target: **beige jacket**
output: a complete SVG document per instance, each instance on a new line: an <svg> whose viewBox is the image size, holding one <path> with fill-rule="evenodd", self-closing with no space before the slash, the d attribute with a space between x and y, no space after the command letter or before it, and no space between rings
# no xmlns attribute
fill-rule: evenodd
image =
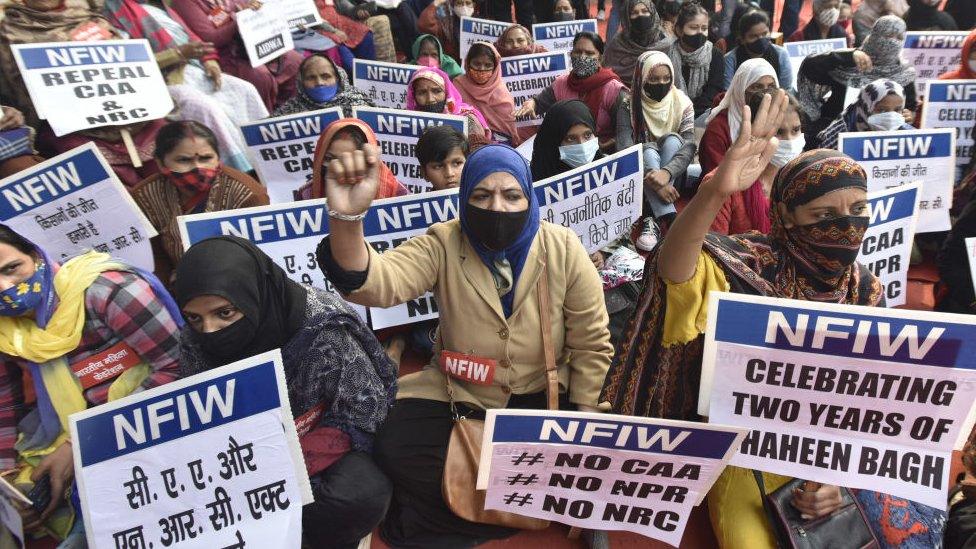
<svg viewBox="0 0 976 549"><path fill-rule="evenodd" d="M482 385L451 378L456 400L481 408L505 408L511 393L526 394L545 391L545 365L540 323L537 282L545 264L549 279L551 329L559 376L560 392L568 392L572 403L595 406L613 354L601 281L578 237L568 229L542 221L516 286L512 316L506 320L492 275L463 234L458 220L432 225L426 234L416 237L381 255L369 247L370 259L367 281L346 299L365 306L387 307L413 299L432 289L440 312L440 327L433 360L421 371L401 378L397 398L421 398L448 402L445 378L437 362L442 348L498 360L492 385Z"/></svg>

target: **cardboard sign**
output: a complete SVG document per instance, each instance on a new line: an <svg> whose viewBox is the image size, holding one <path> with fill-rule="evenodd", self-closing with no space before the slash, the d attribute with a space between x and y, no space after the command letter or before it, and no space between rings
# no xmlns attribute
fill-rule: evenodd
<svg viewBox="0 0 976 549"><path fill-rule="evenodd" d="M379 107L398 109L404 108L406 103L407 86L414 73L420 68L419 66L366 60L356 58L354 62L353 78L357 88L367 93L372 101Z"/></svg>
<svg viewBox="0 0 976 549"><path fill-rule="evenodd" d="M17 509L17 505L24 506L31 506L31 501L5 479L0 476L0 523L10 534L16 547L22 549L26 548L23 527L23 521Z"/></svg>
<svg viewBox="0 0 976 549"><path fill-rule="evenodd" d="M593 19L586 19L561 22L539 23L532 25L533 38L536 44L544 46L549 53L571 52L573 39L579 32L587 32L598 33L597 21Z"/></svg>
<svg viewBox="0 0 976 549"><path fill-rule="evenodd" d="M973 143L973 128L976 121L976 80L933 80L928 82L925 94L926 100L923 105L921 128L954 128L956 132L955 147L956 168L954 182L958 183L962 176L963 170L970 160Z"/></svg>
<svg viewBox="0 0 976 549"><path fill-rule="evenodd" d="M323 21L314 0L274 0L281 16L286 22L289 29L293 31L321 25Z"/></svg>
<svg viewBox="0 0 976 549"><path fill-rule="evenodd" d="M280 9L278 2L264 3L259 10L245 9L237 12L235 17L239 33L243 43L252 67L261 66L295 49L289 25Z"/></svg>
<svg viewBox="0 0 976 549"><path fill-rule="evenodd" d="M78 43L72 42L14 44L10 46L38 116L48 121L57 137L82 130L107 126L120 126L162 118L173 110L173 103L147 39L134 40L114 40Z"/></svg>
<svg viewBox="0 0 976 549"><path fill-rule="evenodd" d="M938 79L942 74L960 67L961 50L962 45L969 31L908 31L906 35L902 53L902 57L910 63L916 70L915 86L917 95L924 96L926 92L926 85L928 81Z"/></svg>
<svg viewBox="0 0 976 549"><path fill-rule="evenodd" d="M526 101L534 98L552 83L559 76L566 73L571 67L567 53L540 53L505 58L501 59L501 72L502 80L513 97L516 110ZM518 119L516 124L518 128L541 125L543 116L538 116L533 118L523 117Z"/></svg>
<svg viewBox="0 0 976 549"><path fill-rule="evenodd" d="M865 266L881 281L885 292L886 306L893 307L905 304L907 297L907 279L911 250L914 239L920 192L920 186L917 182L869 193L868 202L871 224L864 236L857 261Z"/></svg>
<svg viewBox="0 0 976 549"><path fill-rule="evenodd" d="M875 192L911 182L920 182L921 191L917 232L922 233L948 230L951 225L949 214L951 204L956 158L955 135L952 129L933 130L897 130L885 132L842 132L838 138L838 149L851 157L863 167L867 175L869 192Z"/></svg>
<svg viewBox="0 0 976 549"><path fill-rule="evenodd" d="M605 414L538 410L510 410L492 409L487 411L477 487L487 491L485 507L595 530L625 530L678 546L693 508L701 502L740 444L747 429L689 422Z"/></svg>
<svg viewBox="0 0 976 549"><path fill-rule="evenodd" d="M468 17L461 17L460 21L459 46L460 50L459 61L462 65L467 57L467 53L471 45L476 42L486 42L492 44L502 35L504 31L513 24L509 22L500 22L491 20Z"/></svg>
<svg viewBox="0 0 976 549"><path fill-rule="evenodd" d="M297 200L293 193L312 177L314 150L319 137L328 125L343 116L341 108L336 107L250 122L241 126L249 157L262 182L266 187L272 203L282 203Z"/></svg>
<svg viewBox="0 0 976 549"><path fill-rule="evenodd" d="M88 143L0 181L0 222L44 248L53 260L60 261L89 249L108 253L138 267L152 271L154 264L150 241L157 233L94 145Z"/></svg>
<svg viewBox="0 0 976 549"><path fill-rule="evenodd" d="M300 547L302 506L314 501L295 429L279 350L275 350L70 415L70 425L75 470L88 544L92 549L184 545L196 547Z"/></svg>
<svg viewBox="0 0 976 549"><path fill-rule="evenodd" d="M847 38L830 38L826 39L794 42L785 42L783 45L789 55L793 73L793 82L798 83L798 78L800 67L804 59L809 56L827 51L831 51L848 48Z"/></svg>
<svg viewBox="0 0 976 549"><path fill-rule="evenodd" d="M976 394L976 317L803 301L711 292L698 411L713 422L751 428L730 464L824 483L883 492L944 510L949 486L956 481L949 475L952 450L964 444L974 424L971 415Z"/></svg>

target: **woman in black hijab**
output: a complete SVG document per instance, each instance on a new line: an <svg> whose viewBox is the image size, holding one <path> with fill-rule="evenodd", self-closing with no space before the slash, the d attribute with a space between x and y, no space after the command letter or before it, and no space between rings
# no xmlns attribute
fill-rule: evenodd
<svg viewBox="0 0 976 549"><path fill-rule="evenodd" d="M391 408L396 389L396 369L373 334L345 303L324 290L305 287L289 279L286 273L252 242L227 235L202 241L189 248L176 269L175 298L187 322L181 337L181 369L184 377L280 347L288 394L316 501L303 509L303 537L313 547L352 548L379 523L385 513L393 488L370 456L374 434Z"/></svg>
<svg viewBox="0 0 976 549"><path fill-rule="evenodd" d="M602 156L595 133L595 122L586 104L578 99L558 101L547 111L534 142L531 163L533 181L538 181L586 164Z"/></svg>

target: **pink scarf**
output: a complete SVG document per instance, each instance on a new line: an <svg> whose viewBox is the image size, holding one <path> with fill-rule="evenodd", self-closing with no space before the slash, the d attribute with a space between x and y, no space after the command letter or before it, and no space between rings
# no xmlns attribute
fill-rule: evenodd
<svg viewBox="0 0 976 549"><path fill-rule="evenodd" d="M428 67L422 67L415 72L408 83L406 102L406 108L414 111L418 110L413 90L415 82L419 79L426 79L444 87L447 101L444 114L450 114L462 116L471 115L488 131L489 125L484 116L474 107L464 102L461 94L451 81L447 74L438 68Z"/></svg>

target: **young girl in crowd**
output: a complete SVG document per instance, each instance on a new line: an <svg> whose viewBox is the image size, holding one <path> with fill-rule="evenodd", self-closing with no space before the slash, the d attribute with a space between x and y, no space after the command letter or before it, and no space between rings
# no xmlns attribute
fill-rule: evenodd
<svg viewBox="0 0 976 549"><path fill-rule="evenodd" d="M492 45L485 42L476 42L470 47L465 62L465 73L454 80L453 84L457 87L462 99L483 115L495 142L518 146L521 142L514 115L514 99L501 78L501 57Z"/></svg>
<svg viewBox="0 0 976 549"><path fill-rule="evenodd" d="M786 40L790 42L808 41L835 38L849 38L846 30L839 24L841 0L814 0L812 5L813 17L806 26L798 30Z"/></svg>
<svg viewBox="0 0 976 549"><path fill-rule="evenodd" d="M14 412L2 414L0 461L4 469L18 467L13 482L25 493L46 475L50 480L50 505L39 514L28 507L20 509L25 532L37 532L42 526L72 547L84 546L84 529L79 509L65 499L75 477L68 418L73 413L175 380L178 375L180 313L161 283L154 276L116 260L103 253L89 251L58 264L44 250L7 227L0 224L0 364L4 365L4 409ZM128 368L109 377L78 376L74 373L110 354L124 354Z"/></svg>
<svg viewBox="0 0 976 549"><path fill-rule="evenodd" d="M725 89L731 88L733 77L741 66L749 60L758 59L764 59L774 70L777 77L778 85L785 90L793 89L793 77L792 66L789 56L784 48L772 43L770 37L771 26L769 16L762 10L747 11L739 20L736 29L738 44L725 55Z"/></svg>
<svg viewBox="0 0 976 549"><path fill-rule="evenodd" d="M155 155L160 173L143 181L132 190L132 197L159 234L152 242L156 275L169 285L173 269L184 253L177 218L189 214L229 210L270 204L265 187L248 175L223 165L214 134L206 127L196 122L171 122L161 130L156 138Z"/></svg>
<svg viewBox="0 0 976 549"><path fill-rule="evenodd" d="M503 58L521 55L526 55L536 53L543 53L547 51L545 47L540 44L535 43L531 32L526 28L517 24L513 24L504 31L499 37L495 44L496 49Z"/></svg>
<svg viewBox="0 0 976 549"><path fill-rule="evenodd" d="M668 39L662 29L661 21L654 3L649 0L626 0L623 4L622 31L609 40L603 58L603 64L614 72L625 86L631 87L634 68L641 53L649 49L662 49Z"/></svg>
<svg viewBox="0 0 976 549"><path fill-rule="evenodd" d="M410 110L440 114L449 114L466 117L468 126L468 139L472 150L492 141L492 132L483 114L476 108L464 102L461 94L444 72L438 68L424 67L417 70L407 84L406 110Z"/></svg>
<svg viewBox="0 0 976 549"><path fill-rule="evenodd" d="M843 114L817 135L817 139L813 147L837 149L839 134L844 132L885 131L915 129L905 122L903 113L905 102L905 90L893 80L880 79L866 85L862 88L857 101L848 107Z"/></svg>
<svg viewBox="0 0 976 549"><path fill-rule="evenodd" d="M189 376L273 349L280 349L291 411L298 424L308 426L297 432L316 501L302 508L302 532L306 545L332 549L353 549L381 521L390 500L391 484L370 456L374 436L392 405L397 383L397 371L374 336L357 314L333 294L292 282L284 271L250 241L230 236L206 239L189 248L176 270L175 296L186 320L179 352L181 375Z"/></svg>
<svg viewBox="0 0 976 549"><path fill-rule="evenodd" d="M701 116L712 107L715 96L724 91L724 73L725 69L723 53L708 40L709 20L707 11L697 2L690 1L683 4L677 15L675 22L675 38L662 50L668 55L675 70L674 85L692 100L696 117Z"/></svg>
<svg viewBox="0 0 976 549"><path fill-rule="evenodd" d="M296 95L275 110L274 117L334 107L341 107L345 117L351 117L353 107L362 106L376 106L365 92L353 86L349 81L348 76L344 69L336 65L326 54L313 54L303 60L299 67L299 85Z"/></svg>
<svg viewBox="0 0 976 549"><path fill-rule="evenodd" d="M595 122L585 103L576 99L558 101L546 114L533 143L531 162L532 177L536 182L572 169L583 166L604 155L599 150L599 144L595 132Z"/></svg>
<svg viewBox="0 0 976 549"><path fill-rule="evenodd" d="M396 403L376 440L376 460L394 483L393 501L380 531L386 541L396 547L469 547L485 539L507 537L517 532L512 529L466 521L453 514L443 500L442 483L445 454L453 424L452 403L463 416L479 417L486 408L543 408L546 404L544 349L540 329L551 330L553 350L557 360L561 407L595 411L598 393L612 354L600 280L577 236L567 229L541 221L528 162L512 148L495 144L480 148L469 156L461 177L458 220L434 224L425 235L418 236L381 255L364 245L362 219L376 193L378 152L372 146L332 162L327 186L331 234L318 246L318 262L329 279L351 302L386 307L412 299L432 289L440 307L440 328L433 361L420 372L402 377ZM460 351L498 361L491 385L483 385L458 377L447 378L436 362L441 351ZM541 324L539 282L544 277L547 284L550 315L554 325Z"/></svg>
<svg viewBox="0 0 976 549"><path fill-rule="evenodd" d="M458 63L451 57L444 53L440 42L434 35L426 34L421 36L413 43L411 52L413 56L410 62L411 64L441 69L452 79L462 74L463 71Z"/></svg>
<svg viewBox="0 0 976 549"><path fill-rule="evenodd" d="M317 141L313 158L313 172L311 182L296 192L299 199L325 197L325 182L331 162L349 152L361 149L367 143L378 148L377 139L372 129L364 122L355 118L344 118L331 123L327 126ZM379 182L375 198L387 198L409 194L409 190L401 183L383 162L379 161L377 166Z"/></svg>

